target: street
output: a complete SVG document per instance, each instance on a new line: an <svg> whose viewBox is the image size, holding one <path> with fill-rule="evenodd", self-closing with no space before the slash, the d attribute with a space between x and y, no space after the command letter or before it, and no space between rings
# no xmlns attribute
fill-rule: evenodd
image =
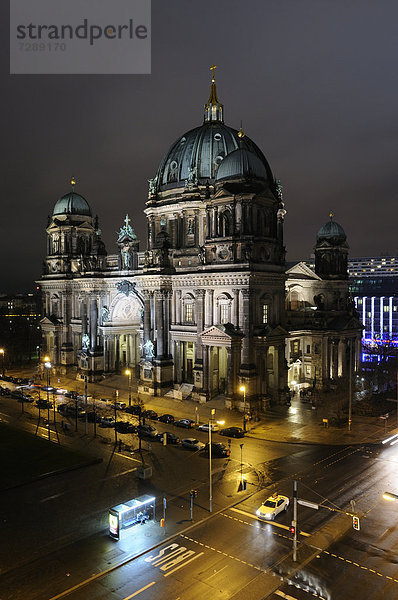
<svg viewBox="0 0 398 600"><path fill-rule="evenodd" d="M231 458L213 459L213 515L209 514L209 460L201 454L176 446L163 447L159 442L143 440L142 458L154 469L149 482L136 479L135 470L142 457L135 451L118 451L112 443L114 430L97 430L101 437L93 438L93 423L85 436L83 422L79 422L79 431L70 435L59 434L62 446L83 448L89 455L102 457L102 463L45 478L2 492L1 507L3 518L1 554L0 596L5 600L48 600L60 597L100 599L157 598L189 600L195 598L271 599L282 598L299 600L312 597L343 600L360 595L361 600L395 600L398 596L398 560L397 503L382 500L383 491L396 491L397 446L318 446L269 442L257 438L231 439ZM134 527L131 535L116 543L107 536L107 510L111 506L144 493L152 493L158 499L156 521ZM2 396L0 410L1 420L35 433L37 410L31 406L25 408L34 416L21 415L19 402ZM275 492L290 496L288 513L277 515L275 522L259 522L255 513L262 501ZM319 510L298 506L299 551L297 563L292 564L292 535L289 529L293 517L292 482L298 480L298 496L320 505ZM207 433L153 422L157 429L207 441ZM352 499L361 524L360 531L353 531L351 517L331 510L351 512ZM165 531L159 526L163 494L168 499ZM189 489L198 489L193 511L194 523L190 521ZM120 436L128 447L137 447L136 435ZM242 472L248 483L247 492L237 491Z"/></svg>

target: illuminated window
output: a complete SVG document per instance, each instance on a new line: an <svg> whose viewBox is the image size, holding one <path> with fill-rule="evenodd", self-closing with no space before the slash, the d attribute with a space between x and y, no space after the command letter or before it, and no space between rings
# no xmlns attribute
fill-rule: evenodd
<svg viewBox="0 0 398 600"><path fill-rule="evenodd" d="M311 367L310 365L306 365L306 375L311 376Z"/></svg>
<svg viewBox="0 0 398 600"><path fill-rule="evenodd" d="M220 323L223 324L227 323L230 321L229 314L229 304L225 303L222 303L220 306Z"/></svg>
<svg viewBox="0 0 398 600"><path fill-rule="evenodd" d="M263 304L262 307L262 323L264 324L268 324L269 320L269 308L268 304Z"/></svg>
<svg viewBox="0 0 398 600"><path fill-rule="evenodd" d="M311 349L310 345L307 345L306 350L307 354L310 354Z"/></svg>
<svg viewBox="0 0 398 600"><path fill-rule="evenodd" d="M299 342L298 340L294 340L291 347L292 349L292 353L294 354L298 354L299 352Z"/></svg>
<svg viewBox="0 0 398 600"><path fill-rule="evenodd" d="M188 322L193 322L193 304L191 303L186 303L185 306L185 321Z"/></svg>
<svg viewBox="0 0 398 600"><path fill-rule="evenodd" d="M384 312L389 312L389 306L384 306Z"/></svg>

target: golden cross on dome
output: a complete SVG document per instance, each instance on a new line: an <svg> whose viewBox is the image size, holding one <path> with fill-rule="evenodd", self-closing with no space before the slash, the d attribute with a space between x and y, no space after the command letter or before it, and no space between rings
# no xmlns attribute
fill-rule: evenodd
<svg viewBox="0 0 398 600"><path fill-rule="evenodd" d="M75 184L76 186L76 178L72 176L70 181L72 188L73 191Z"/></svg>
<svg viewBox="0 0 398 600"><path fill-rule="evenodd" d="M128 214L126 214L126 216L124 220L126 227L129 225L130 221Z"/></svg>
<svg viewBox="0 0 398 600"><path fill-rule="evenodd" d="M329 213L330 220L331 219L332 220L334 215L332 211Z"/></svg>
<svg viewBox="0 0 398 600"><path fill-rule="evenodd" d="M212 81L214 84L215 80L215 70L217 67L217 65L213 64L210 68L210 69L212 72Z"/></svg>

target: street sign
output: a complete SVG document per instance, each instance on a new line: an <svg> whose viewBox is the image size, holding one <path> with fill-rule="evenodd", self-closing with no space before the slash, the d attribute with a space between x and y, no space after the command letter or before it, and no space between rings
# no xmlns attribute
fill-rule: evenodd
<svg viewBox="0 0 398 600"><path fill-rule="evenodd" d="M308 501L300 499L298 499L298 504L317 510L319 509L319 505L315 503Z"/></svg>

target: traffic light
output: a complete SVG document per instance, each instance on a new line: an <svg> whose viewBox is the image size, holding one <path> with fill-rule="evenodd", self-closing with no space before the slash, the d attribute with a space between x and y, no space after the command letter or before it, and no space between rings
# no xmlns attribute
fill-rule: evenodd
<svg viewBox="0 0 398 600"><path fill-rule="evenodd" d="M290 528L290 532L293 536L295 533L296 529L294 525L291 525Z"/></svg>
<svg viewBox="0 0 398 600"><path fill-rule="evenodd" d="M355 516L353 516L353 529L359 531L360 529L360 521L359 517Z"/></svg>
<svg viewBox="0 0 398 600"><path fill-rule="evenodd" d="M191 490L190 493L191 498L193 498L197 497L198 492L196 491L198 490Z"/></svg>

